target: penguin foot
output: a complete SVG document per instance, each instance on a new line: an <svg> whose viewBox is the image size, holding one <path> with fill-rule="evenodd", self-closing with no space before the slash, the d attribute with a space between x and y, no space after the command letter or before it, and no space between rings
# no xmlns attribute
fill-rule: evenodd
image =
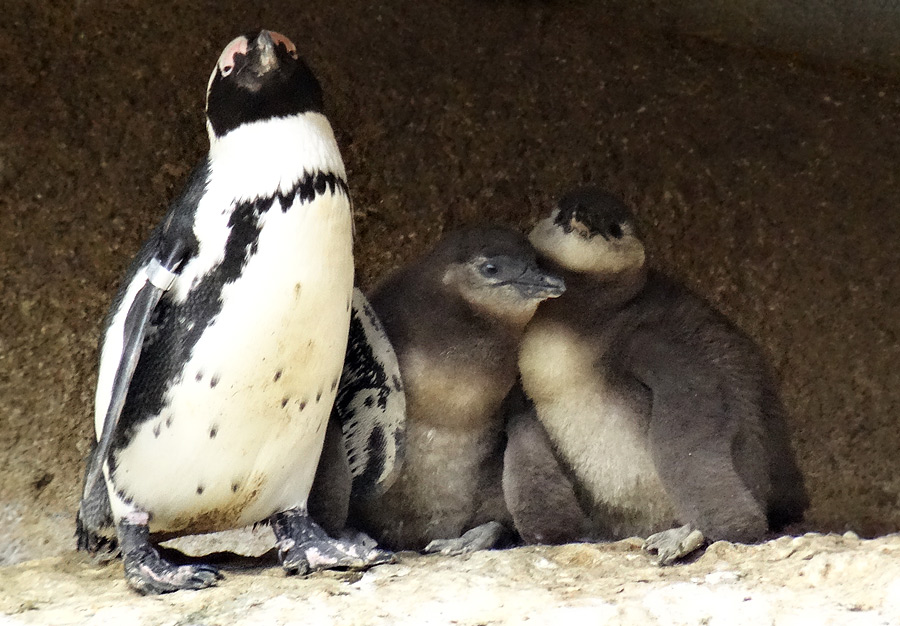
<svg viewBox="0 0 900 626"><path fill-rule="evenodd" d="M375 565L392 562L394 557L391 553L378 548L375 541L363 533L346 531L336 538L330 536L302 509L292 509L272 515L271 522L277 541L276 545L279 559L284 569L291 573L304 574L325 569L365 569Z"/></svg>
<svg viewBox="0 0 900 626"><path fill-rule="evenodd" d="M503 525L495 521L491 521L471 529L458 538L433 540L424 549L424 553L439 553L445 555L458 555L496 547L508 533Z"/></svg>
<svg viewBox="0 0 900 626"><path fill-rule="evenodd" d="M689 524L678 528L674 528L651 535L644 542L641 548L656 555L655 562L661 566L670 565L699 549L705 543L705 538L701 531L693 528Z"/></svg>
<svg viewBox="0 0 900 626"><path fill-rule="evenodd" d="M183 589L200 589L212 586L223 577L217 568L205 564L176 566L162 558L149 540L149 528L143 524L135 524L123 521L117 527L123 557L126 581L134 590L143 595L167 593Z"/></svg>

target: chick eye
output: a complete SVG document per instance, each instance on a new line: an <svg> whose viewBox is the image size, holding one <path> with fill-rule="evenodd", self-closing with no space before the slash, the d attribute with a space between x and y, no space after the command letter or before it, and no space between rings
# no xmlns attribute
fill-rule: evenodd
<svg viewBox="0 0 900 626"><path fill-rule="evenodd" d="M492 263L486 263L481 266L481 271L483 275L488 276L495 276L499 271L498 267Z"/></svg>
<svg viewBox="0 0 900 626"><path fill-rule="evenodd" d="M613 238L618 239L622 238L623 232L621 226L616 223L612 223L609 228L609 233Z"/></svg>
<svg viewBox="0 0 900 626"><path fill-rule="evenodd" d="M234 67L233 65L227 65L221 68L221 76L226 77L233 71Z"/></svg>

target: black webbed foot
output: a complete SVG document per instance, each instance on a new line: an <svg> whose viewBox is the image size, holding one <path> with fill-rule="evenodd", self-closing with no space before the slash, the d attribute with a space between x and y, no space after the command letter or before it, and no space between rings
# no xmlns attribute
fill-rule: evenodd
<svg viewBox="0 0 900 626"><path fill-rule="evenodd" d="M656 554L655 562L662 566L669 565L689 555L700 548L706 542L703 533L687 524L681 527L674 528L651 535L644 542L642 547L645 551Z"/></svg>
<svg viewBox="0 0 900 626"><path fill-rule="evenodd" d="M200 589L212 586L223 577L219 570L209 565L187 565L177 566L162 558L149 539L149 528L145 525L121 521L117 526L124 564L126 581L135 590L143 595L167 593L183 589Z"/></svg>
<svg viewBox="0 0 900 626"><path fill-rule="evenodd" d="M279 559L284 569L291 573L303 574L324 569L363 569L376 565L390 562L394 559L391 553L378 548L374 540L362 533L347 532L336 538L329 536L306 512L299 509L291 509L273 515L271 520L276 539Z"/></svg>

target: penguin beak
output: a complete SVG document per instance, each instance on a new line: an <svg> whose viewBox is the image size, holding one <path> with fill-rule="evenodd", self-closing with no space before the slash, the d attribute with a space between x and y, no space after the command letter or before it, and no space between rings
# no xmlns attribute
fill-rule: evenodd
<svg viewBox="0 0 900 626"><path fill-rule="evenodd" d="M528 267L519 278L510 283L525 297L535 299L555 298L561 296L565 290L565 284L562 278L555 275L536 268Z"/></svg>
<svg viewBox="0 0 900 626"><path fill-rule="evenodd" d="M275 50L275 43L270 32L262 29L250 47L256 51L255 58L251 68L257 76L262 76L277 67L278 63L278 59Z"/></svg>

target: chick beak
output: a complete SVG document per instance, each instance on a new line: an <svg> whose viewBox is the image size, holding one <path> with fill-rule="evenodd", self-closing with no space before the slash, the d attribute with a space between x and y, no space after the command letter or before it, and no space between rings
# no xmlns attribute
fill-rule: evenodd
<svg viewBox="0 0 900 626"><path fill-rule="evenodd" d="M539 299L554 298L558 297L564 293L565 289L565 284L562 278L548 272L543 271L536 268L528 268L513 284L526 297Z"/></svg>

